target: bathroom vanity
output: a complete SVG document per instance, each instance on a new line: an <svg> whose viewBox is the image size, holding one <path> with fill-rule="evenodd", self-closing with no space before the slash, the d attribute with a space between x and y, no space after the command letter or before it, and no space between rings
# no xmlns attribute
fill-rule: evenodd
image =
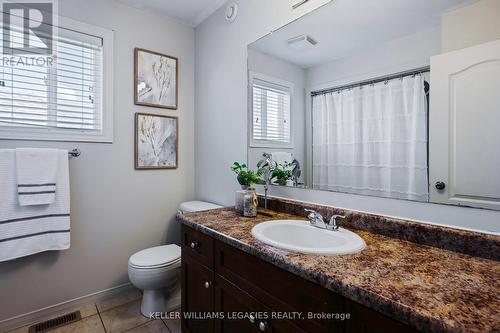
<svg viewBox="0 0 500 333"><path fill-rule="evenodd" d="M183 225L183 261L182 265L183 301L183 312L198 312L200 316L207 315L201 312L213 313L224 312L225 319L184 320L182 326L184 332L308 332L377 332L376 327L383 327L385 332L416 332L409 327L354 302L350 302L341 296L273 265L263 260L188 227ZM349 313L355 318L362 317L365 319L356 321L350 320L344 325L343 321L321 319L301 320L296 312L301 312L304 317L313 312L319 316ZM275 310L274 316L287 319L271 318ZM240 320L237 316L243 316Z"/></svg>
<svg viewBox="0 0 500 333"><path fill-rule="evenodd" d="M420 332L492 332L499 329L500 298L496 293L499 289L500 266L498 260L499 237L437 227L317 206L310 207L322 212L326 216L332 213L342 213L348 216L343 224L362 237L368 245L362 252L348 255L329 256L295 253L282 250L259 243L251 234L252 227L263 221L283 219L304 220L303 204L271 200L270 206L273 210L252 219L240 217L231 207L177 216L182 223L182 312L195 317L182 319L182 332ZM460 253L481 247L476 252Z"/></svg>

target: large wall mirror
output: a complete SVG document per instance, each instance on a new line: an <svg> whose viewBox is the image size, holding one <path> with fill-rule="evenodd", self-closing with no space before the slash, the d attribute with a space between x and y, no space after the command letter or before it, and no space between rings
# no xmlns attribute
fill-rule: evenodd
<svg viewBox="0 0 500 333"><path fill-rule="evenodd" d="M248 105L249 115L248 163L252 168L267 157L273 161L272 185L285 186L430 202L496 209L500 209L500 80L500 41L471 42L465 47L452 45L460 36L460 31L445 28L444 24L460 26L458 11L467 13L468 7L477 5L477 0L387 0L379 1L357 0L336 0L248 45Z"/></svg>

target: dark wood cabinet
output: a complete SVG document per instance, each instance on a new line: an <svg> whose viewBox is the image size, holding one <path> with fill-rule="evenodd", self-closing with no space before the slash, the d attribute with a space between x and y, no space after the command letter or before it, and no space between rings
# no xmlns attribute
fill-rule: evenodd
<svg viewBox="0 0 500 333"><path fill-rule="evenodd" d="M214 281L214 271L200 264L189 256L182 256L182 292L181 296L182 308L182 312L190 316L192 318L184 318L181 323L182 331L190 333L205 332L210 333L214 331L214 326L212 318L206 318L209 313L213 312L214 308L214 295L213 291Z"/></svg>
<svg viewBox="0 0 500 333"><path fill-rule="evenodd" d="M216 277L215 296L215 311L224 314L224 318L217 319L215 322L215 332L228 333L236 332L247 333L256 332L256 319L260 311L261 313L261 304L256 299L223 278L219 276Z"/></svg>
<svg viewBox="0 0 500 333"><path fill-rule="evenodd" d="M346 308L345 306L346 312L350 314L350 320L346 321L346 333L415 333L419 332L410 327L390 318L380 314L368 308L349 300L345 300Z"/></svg>
<svg viewBox="0 0 500 333"><path fill-rule="evenodd" d="M317 285L262 260L221 242L216 242L214 248L215 272L242 288L267 306L275 312L286 313L301 312L305 317L310 311L323 312L343 312L343 298ZM292 321L309 332L342 332L342 323L338 322L318 319L306 320L297 318Z"/></svg>
<svg viewBox="0 0 500 333"><path fill-rule="evenodd" d="M182 310L184 314L182 321L182 329L184 333L231 333L235 332L250 333L266 332L279 333L331 332L360 333L412 333L416 331L408 326L354 302L267 262L183 225L182 230ZM349 314L349 320L326 319L320 314Z"/></svg>
<svg viewBox="0 0 500 333"><path fill-rule="evenodd" d="M214 246L214 240L210 237L200 232L190 228L182 228L182 238L181 243L182 255L188 255L209 268L213 270Z"/></svg>
<svg viewBox="0 0 500 333"><path fill-rule="evenodd" d="M306 333L307 331L300 327L295 324L292 320L278 319L272 317L272 312L276 312L264 306L264 310L267 314L268 319L263 321L266 325L267 332L278 333L290 333L288 332L297 333ZM260 332L260 327L259 330ZM316 331L311 331L314 332Z"/></svg>
<svg viewBox="0 0 500 333"><path fill-rule="evenodd" d="M215 320L215 332L226 333L231 333L235 332L248 333L266 332L271 333L305 333L306 331L295 325L292 321L284 319L273 318L274 311L267 307L256 299L221 276L216 275L215 298L215 311L224 314L224 318Z"/></svg>

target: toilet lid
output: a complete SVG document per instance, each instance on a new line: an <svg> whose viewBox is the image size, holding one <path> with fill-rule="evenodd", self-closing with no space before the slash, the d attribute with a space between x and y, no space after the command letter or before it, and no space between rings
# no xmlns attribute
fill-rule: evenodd
<svg viewBox="0 0 500 333"><path fill-rule="evenodd" d="M172 244L167 245L159 246L142 250L132 255L129 260L129 265L136 267L151 268L164 266L169 265L175 263L179 261L181 257L181 249L178 245Z"/></svg>
<svg viewBox="0 0 500 333"><path fill-rule="evenodd" d="M195 212L213 209L221 208L223 207L212 203L200 201L190 201L188 202L184 202L180 204L178 208L182 213L186 213Z"/></svg>

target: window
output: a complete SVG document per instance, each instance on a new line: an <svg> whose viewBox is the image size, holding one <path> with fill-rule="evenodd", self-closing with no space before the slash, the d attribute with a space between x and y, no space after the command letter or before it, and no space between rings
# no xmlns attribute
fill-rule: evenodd
<svg viewBox="0 0 500 333"><path fill-rule="evenodd" d="M252 72L250 82L252 101L251 100L252 112L251 146L256 147L277 147L292 148L291 123L291 98L294 86L290 83Z"/></svg>
<svg viewBox="0 0 500 333"><path fill-rule="evenodd" d="M2 54L0 78L0 138L9 139L112 142L113 117L112 90L112 35L111 31L64 18L59 18L59 26L54 37L54 56L35 54ZM13 47L22 42L23 32L11 27L11 39Z"/></svg>

